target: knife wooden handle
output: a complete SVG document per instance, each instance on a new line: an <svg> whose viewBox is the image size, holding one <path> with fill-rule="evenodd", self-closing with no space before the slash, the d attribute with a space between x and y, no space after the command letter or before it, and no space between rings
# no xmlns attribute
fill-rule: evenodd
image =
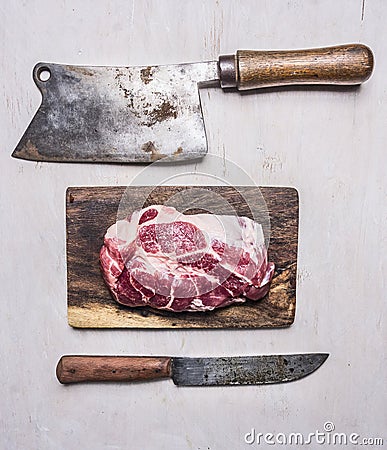
<svg viewBox="0 0 387 450"><path fill-rule="evenodd" d="M374 60L372 51L366 45L356 44L349 44L340 46L302 50L280 51L260 51L240 50L234 55L228 55L220 56L219 61L221 87L235 87L239 90L245 90L266 87L301 84L320 84L349 85L360 84L369 78L373 69Z"/></svg>
<svg viewBox="0 0 387 450"><path fill-rule="evenodd" d="M171 357L149 357L115 356L72 356L62 356L57 365L56 370L56 374L60 383L64 384L88 381L142 381L163 378L171 376Z"/></svg>

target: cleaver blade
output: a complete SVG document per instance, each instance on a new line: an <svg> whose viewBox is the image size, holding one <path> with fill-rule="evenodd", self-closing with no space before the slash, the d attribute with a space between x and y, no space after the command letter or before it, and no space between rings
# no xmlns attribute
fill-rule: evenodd
<svg viewBox="0 0 387 450"><path fill-rule="evenodd" d="M127 163L135 162L150 163L155 161L170 162L202 158L207 152L207 142L200 98L200 87L217 87L228 89L244 90L295 84L355 85L364 82L370 77L373 67L373 54L369 48L359 43L339 46L313 49L281 51L258 51L240 50L234 55L221 55L217 61L158 66L124 67L101 67L38 63L33 70L33 78L42 95L42 103L13 153L13 157L37 161Z"/></svg>
<svg viewBox="0 0 387 450"><path fill-rule="evenodd" d="M118 356L62 356L57 365L56 372L58 380L64 384L89 381L116 381L125 382L142 381L163 378L171 378L176 385L187 386L201 386L252 385L282 383L298 380L310 374L319 368L329 356L327 353L310 353L308 354L273 355L226 357L194 358L176 357Z"/></svg>
<svg viewBox="0 0 387 450"><path fill-rule="evenodd" d="M218 72L216 61L204 63L140 67L81 67L65 65L40 63L35 66L33 73L34 80L42 94L42 104L11 156L37 161L126 163L131 162L152 162L164 159L182 160L201 158L208 151L199 95L199 83L211 82L216 83ZM49 77L45 82L41 78L44 73Z"/></svg>

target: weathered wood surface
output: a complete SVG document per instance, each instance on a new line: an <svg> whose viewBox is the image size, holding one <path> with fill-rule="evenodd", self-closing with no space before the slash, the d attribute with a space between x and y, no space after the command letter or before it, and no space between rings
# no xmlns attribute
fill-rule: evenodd
<svg viewBox="0 0 387 450"><path fill-rule="evenodd" d="M2 235L0 342L2 387L0 449L160 449L264 449L263 437L248 446L244 441L245 434L299 432L305 437L331 419L335 432L356 432L362 437L386 437L386 387L385 374L387 322L386 282L387 108L387 41L386 36L387 2L383 0L335 1L234 0L198 1L156 0L79 1L18 0L0 2L1 95L0 216ZM214 60L221 54L233 54L238 48L272 50L329 46L357 41L369 45L375 55L375 69L371 78L358 89L318 87L271 88L251 93L223 93L220 89L202 90L202 103L210 153L198 164L182 166L182 170L212 173L210 156L219 158L218 176L228 179L221 160L234 160L258 186L295 186L300 194L300 213L296 319L292 327L279 329L197 330L73 329L67 325L64 199L67 186L127 186L144 168L137 165L35 163L9 157L40 104L41 96L30 75L35 63L41 60L68 64L133 66ZM54 368L61 354L111 354L201 356L292 353L328 351L333 355L314 375L289 385L176 389L171 381L102 385L98 383L65 387L56 382ZM280 450L304 447L284 445L265 446ZM232 184L245 184L242 176ZM305 447L317 450L322 446L316 444Z"/></svg>
<svg viewBox="0 0 387 450"><path fill-rule="evenodd" d="M271 230L269 252L269 260L275 263L276 269L269 294L259 302L249 301L243 304L235 305L206 313L177 313L147 308L129 308L118 304L111 296L102 278L99 263L99 252L103 242L103 237L108 227L116 221L119 204L126 187L72 187L67 190L66 204L67 210L67 258L68 288L68 321L71 326L86 328L240 328L281 327L290 326L294 319L296 300L296 278L298 227L298 194L294 188L272 187L259 188L255 187L224 187L206 186L210 199L215 198L212 193L220 194L236 211L238 215L252 216L249 206L258 200L261 193L269 210ZM144 206L152 204L163 204L173 195L187 187L163 186L152 191ZM135 205L137 199L143 195L144 187L130 187L128 191ZM222 214L222 206L214 201L210 208L213 213Z"/></svg>

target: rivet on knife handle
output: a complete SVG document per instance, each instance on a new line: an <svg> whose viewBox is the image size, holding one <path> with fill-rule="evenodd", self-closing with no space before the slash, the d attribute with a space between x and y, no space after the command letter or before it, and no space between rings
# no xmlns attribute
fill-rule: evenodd
<svg viewBox="0 0 387 450"><path fill-rule="evenodd" d="M351 44L338 46L303 50L279 51L260 51L240 50L234 55L228 55L220 56L219 61L220 81L223 88L235 87L239 90L245 90L266 87L300 84L324 84L347 85L360 84L369 78L373 69L373 54L367 46L359 44Z"/></svg>
<svg viewBox="0 0 387 450"><path fill-rule="evenodd" d="M171 358L167 357L143 357L127 356L123 357L107 356L73 356L69 355L61 358L57 364L56 373L58 380L63 384L87 381L142 381L170 377L171 375Z"/></svg>

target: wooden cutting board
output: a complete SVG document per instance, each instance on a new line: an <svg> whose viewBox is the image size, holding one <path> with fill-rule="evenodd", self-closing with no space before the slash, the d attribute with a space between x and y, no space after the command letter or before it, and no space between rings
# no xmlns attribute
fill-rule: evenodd
<svg viewBox="0 0 387 450"><path fill-rule="evenodd" d="M131 308L119 305L112 297L102 278L99 263L99 253L106 229L117 220L117 214L122 196L125 192L126 199L133 199L133 205L138 205L138 200L144 197L144 187L68 187L66 197L67 242L68 319L70 326L84 328L251 328L286 327L294 322L296 299L296 275L298 232L298 194L295 189L284 187L256 187L200 186L201 194L208 192L210 199L215 198L210 211L216 214L224 214L216 199L221 198L234 208L239 215L253 218L249 206L263 196L270 216L271 232L269 250L269 260L274 262L276 267L269 294L261 300L256 302L251 301L204 313L193 312L177 313L159 310L153 310L147 307ZM162 186L154 189L144 203L144 207L153 204L163 204L172 196L194 186ZM203 212L200 208L196 211L191 209L188 213ZM200 196L196 203L200 206ZM208 211L208 200L205 209Z"/></svg>

